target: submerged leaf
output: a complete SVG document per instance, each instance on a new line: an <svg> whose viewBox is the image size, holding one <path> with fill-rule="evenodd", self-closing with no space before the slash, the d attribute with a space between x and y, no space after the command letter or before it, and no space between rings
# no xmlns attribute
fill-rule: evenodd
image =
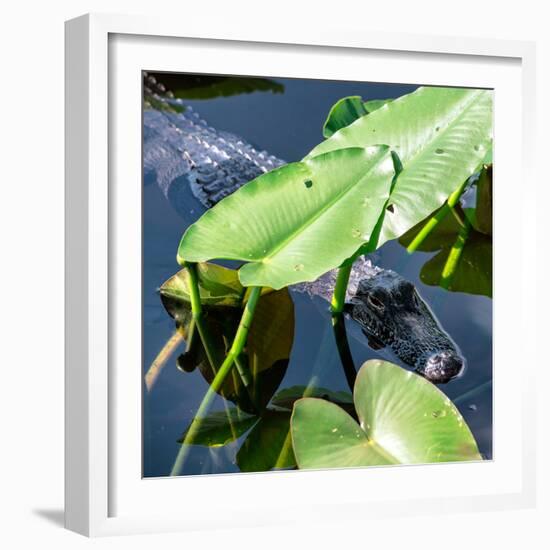
<svg viewBox="0 0 550 550"><path fill-rule="evenodd" d="M293 386L279 390L270 403L274 406L291 410L295 401L303 397L307 393L307 397L312 397L321 398L340 405L348 405L353 404L353 399L351 393L344 391L335 391L320 387Z"/></svg>
<svg viewBox="0 0 550 550"><path fill-rule="evenodd" d="M439 389L425 379L388 362L372 360L366 362L359 372L354 390L354 401L360 424L337 405L316 398L305 398L296 402L291 421L292 440L297 463L300 468L321 468L464 461L481 459L475 440L459 411Z"/></svg>
<svg viewBox="0 0 550 550"><path fill-rule="evenodd" d="M492 239L490 235L486 235L475 229L471 228L450 282L446 287L449 291L463 292L492 297ZM426 238L420 245L417 250L427 252L439 252L424 264L420 273L420 279L426 284L433 286L440 286L444 268L452 248L458 238L461 227L453 214L449 213ZM457 208L458 214L471 220L475 228L478 223L478 219L485 223L492 218L490 213L485 213L481 206L477 210ZM424 225L424 220L405 234L399 240L400 244L407 247Z"/></svg>
<svg viewBox="0 0 550 550"><path fill-rule="evenodd" d="M206 306L225 306L240 307L244 289L238 279L237 270L230 269L211 263L199 263L196 268L199 281L199 293L202 304ZM160 289L161 297L166 308L173 317L175 310L183 302L190 304L190 277L187 269L182 269L163 284Z"/></svg>
<svg viewBox="0 0 550 550"><path fill-rule="evenodd" d="M492 298L492 239L472 229L469 235L460 257L459 262L447 289L451 291L482 295ZM450 251L450 247L445 247L436 255L425 263L421 270L420 279L426 284L434 286L440 285L442 273Z"/></svg>
<svg viewBox="0 0 550 550"><path fill-rule="evenodd" d="M281 469L290 468L296 465L290 437L290 412L267 409L263 414L243 443L237 455L237 464L242 472L249 472L268 471L274 469Z"/></svg>
<svg viewBox="0 0 550 550"><path fill-rule="evenodd" d="M487 235L492 235L492 214L493 210L492 205L492 189L493 185L492 176L492 166L487 166L482 169L476 185L477 187L475 215L476 221L474 227L479 231Z"/></svg>
<svg viewBox="0 0 550 550"><path fill-rule="evenodd" d="M257 416L248 414L235 408L231 408L226 411L218 411L210 413L209 415L202 419L198 430L194 436L193 444L212 447L222 446L237 439L253 426L258 420ZM183 442L187 433L187 429L178 440L178 444Z"/></svg>
<svg viewBox="0 0 550 550"><path fill-rule="evenodd" d="M247 390L234 368L223 384L219 393L227 399L237 404L242 410L253 413L265 407L277 389L286 371L294 338L294 306L287 289L276 291L267 288L258 301L253 324L249 330L247 346L237 360L252 374L251 387ZM209 339L212 354L217 366L221 365L233 341L242 313L240 302L245 290L238 281L236 271L212 264L198 264L200 297L206 307L202 323ZM188 276L184 268L161 287L161 299L168 312L186 332L191 318L191 309L188 291ZM187 372L197 367L208 383L212 382L214 375L198 333L194 347L184 357Z"/></svg>

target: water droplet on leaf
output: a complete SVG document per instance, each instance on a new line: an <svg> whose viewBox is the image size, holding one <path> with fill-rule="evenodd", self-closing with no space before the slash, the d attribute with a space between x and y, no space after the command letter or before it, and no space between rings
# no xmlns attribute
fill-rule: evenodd
<svg viewBox="0 0 550 550"><path fill-rule="evenodd" d="M297 271L302 271L304 269L304 265L300 263L294 266L294 270Z"/></svg>

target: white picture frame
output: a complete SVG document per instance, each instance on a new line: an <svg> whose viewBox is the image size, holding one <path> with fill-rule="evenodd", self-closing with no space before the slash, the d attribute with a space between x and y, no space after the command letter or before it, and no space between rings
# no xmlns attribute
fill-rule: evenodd
<svg viewBox="0 0 550 550"><path fill-rule="evenodd" d="M341 518L359 520L367 513L377 516L407 515L422 507L433 513L527 507L535 505L535 438L533 424L528 421L535 413L534 367L537 348L520 343L516 352L504 354L503 345L513 334L509 321L513 315L516 329L536 315L536 290L525 272L516 273L515 302L505 314L499 307L498 297L511 283L501 242L513 245L519 265L536 265L536 250L527 237L537 221L525 202L511 195L513 178L530 186L534 128L534 43L370 32L353 33L327 28L244 29L224 28L223 21L194 22L187 26L171 19L132 16L88 15L66 22L66 528L88 536L173 531L292 522L319 522ZM495 459L489 464L458 464L317 472L233 475L141 480L141 456L135 452L140 442L141 389L138 376L131 376L139 354L135 322L121 328L121 310L131 319L140 318L140 302L131 299L141 292L139 257L141 165L135 163L141 143L140 90L141 69L196 71L256 75L262 66L265 75L361 79L354 59L372 60L373 71L362 79L495 88L495 176L500 184L495 201ZM213 490L236 494L230 510L216 504L201 514ZM119 342L135 343L136 351L123 367L116 347ZM515 208L522 220L515 232L505 223ZM512 362L522 357L522 380L514 378ZM369 491L357 496L346 489L368 482ZM124 291L115 283L121 275L132 279ZM512 414L506 406L520 383ZM295 506L283 506L291 487ZM192 505L181 514L183 494ZM502 435L512 427L516 435L512 441ZM250 499L265 490L269 500ZM116 95L124 92L127 99L122 106ZM120 200L121 188L127 198L122 210ZM192 54L182 61L181 50Z"/></svg>

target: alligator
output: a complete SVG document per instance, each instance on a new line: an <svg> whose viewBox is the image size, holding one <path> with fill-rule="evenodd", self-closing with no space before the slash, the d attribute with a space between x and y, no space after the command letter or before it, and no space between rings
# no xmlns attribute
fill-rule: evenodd
<svg viewBox="0 0 550 550"><path fill-rule="evenodd" d="M190 223L190 215L196 216L196 208L190 208L190 202L195 201L199 209L208 209L252 179L285 164L283 160L257 148L234 134L217 130L206 123L194 110L172 95L151 75L144 73L143 162L145 184L156 183L173 206ZM361 257L354 263L346 296L345 314L358 323L373 349L389 348L402 362L433 383L441 384L459 376L465 368L465 360L457 346L441 325L414 285L395 272L375 266L369 258ZM313 282L293 285L293 290L330 301L337 270L332 270Z"/></svg>

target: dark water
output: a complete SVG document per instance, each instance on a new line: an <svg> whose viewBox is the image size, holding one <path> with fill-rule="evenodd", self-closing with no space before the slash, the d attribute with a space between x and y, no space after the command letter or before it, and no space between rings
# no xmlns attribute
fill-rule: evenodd
<svg viewBox="0 0 550 550"><path fill-rule="evenodd" d="M301 160L322 138L321 129L331 105L344 96L359 95L365 99L392 98L413 91L417 86L362 83L277 79L284 87L284 93L259 92L204 100L185 100L213 127L240 135L254 145L288 161ZM432 254L419 252L409 256L398 242L388 242L372 258L381 267L393 269L415 284L445 329L459 346L468 363L467 372L460 378L440 387L457 405L473 432L482 454L492 459L492 301L486 297L449 292L437 287L426 286L419 279L420 268ZM144 278L143 303L143 372L145 372L174 331L174 323L162 306L157 290L159 286L179 269L176 258L177 245L188 223L179 216L156 185L146 185L143 191ZM143 476L168 476L180 446L176 442L191 420L208 386L198 370L185 374L176 368L176 356L184 350L182 344L164 367L152 391L144 394L144 443ZM279 388L307 384L313 371L319 375L319 385L335 390L348 390L334 341L327 302L293 291L296 325L290 364ZM234 457L240 441L218 448L194 447L185 466L185 474L238 472ZM356 366L370 358L380 358L379 354L368 347L365 337L352 321L347 321L348 336ZM196 220L204 210L190 197L192 215ZM223 411L223 400L218 396L213 409Z"/></svg>

